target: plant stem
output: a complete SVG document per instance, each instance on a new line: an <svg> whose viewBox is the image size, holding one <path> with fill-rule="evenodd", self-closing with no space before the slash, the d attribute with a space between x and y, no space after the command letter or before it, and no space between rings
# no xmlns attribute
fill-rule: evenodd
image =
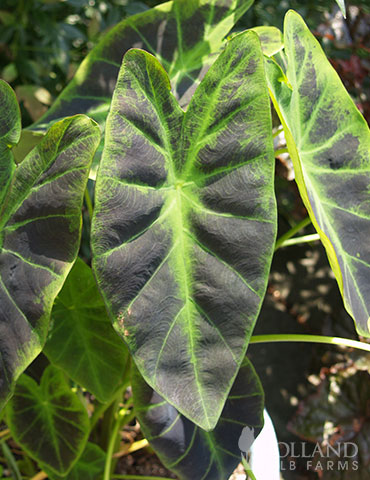
<svg viewBox="0 0 370 480"><path fill-rule="evenodd" d="M274 151L275 158L276 157L284 153L289 153L288 149L286 148L280 148L282 149L278 149Z"/></svg>
<svg viewBox="0 0 370 480"><path fill-rule="evenodd" d="M249 464L244 456L242 456L242 463L246 473L249 479L250 478L252 480L256 480L256 478L253 473Z"/></svg>
<svg viewBox="0 0 370 480"><path fill-rule="evenodd" d="M134 452L146 447L150 444L149 443L146 439L144 439L134 442L129 446L126 445L123 449L115 453L113 457L118 458ZM129 423L129 421L126 422Z"/></svg>
<svg viewBox="0 0 370 480"><path fill-rule="evenodd" d="M9 429L5 429L1 431L0 432L0 438L1 438L10 434L10 430Z"/></svg>
<svg viewBox="0 0 370 480"><path fill-rule="evenodd" d="M277 131L273 133L273 138L274 138L284 131L284 129L282 126L281 128L276 130Z"/></svg>
<svg viewBox="0 0 370 480"><path fill-rule="evenodd" d="M103 480L109 480L112 478L111 473L113 456L119 431L124 424L129 423L134 416L134 412L129 412L124 408L123 408L117 412L115 422L111 434L106 455L106 459Z"/></svg>
<svg viewBox="0 0 370 480"><path fill-rule="evenodd" d="M87 185L84 194L85 201L88 211L90 219L91 222L93 215L93 207L92 203L88 189Z"/></svg>
<svg viewBox="0 0 370 480"><path fill-rule="evenodd" d="M279 248L281 248L294 245L299 244L307 243L315 241L320 240L320 238L319 234L309 234L311 235L307 235L293 238L287 240L280 245Z"/></svg>
<svg viewBox="0 0 370 480"><path fill-rule="evenodd" d="M282 244L292 237L301 230L305 227L311 223L311 219L308 216L298 223L276 241L275 247L275 251L282 246Z"/></svg>
<svg viewBox="0 0 370 480"><path fill-rule="evenodd" d="M48 475L43 471L39 471L41 472L38 472L35 476L30 479L31 480L43 480L48 478Z"/></svg>
<svg viewBox="0 0 370 480"><path fill-rule="evenodd" d="M358 349L370 352L370 344L345 338L326 336L317 335L295 334L269 334L265 335L256 335L251 337L250 343L261 343L284 342L307 342L320 343L344 346Z"/></svg>
<svg viewBox="0 0 370 480"><path fill-rule="evenodd" d="M2 441L1 444L4 456L9 467L12 473L12 477L16 480L22 480L22 477L20 472L16 461L11 451L5 441Z"/></svg>

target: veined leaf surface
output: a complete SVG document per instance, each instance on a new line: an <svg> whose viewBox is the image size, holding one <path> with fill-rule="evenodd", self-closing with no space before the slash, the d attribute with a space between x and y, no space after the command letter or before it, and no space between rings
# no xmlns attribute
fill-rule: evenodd
<svg viewBox="0 0 370 480"><path fill-rule="evenodd" d="M264 392L259 379L251 363L245 357L215 429L211 432L206 432L179 413L173 406L168 403L146 384L135 368L132 381L135 408L135 412L146 438L154 449L165 466L170 469L182 480L225 480L230 476L241 460L241 448L245 455L262 428L263 424Z"/></svg>
<svg viewBox="0 0 370 480"><path fill-rule="evenodd" d="M81 454L85 446L89 432L90 423L86 410L76 394L72 392L62 371L50 365L45 369L39 386L32 378L25 374L21 376L16 386L14 395L7 406L7 422L14 438L30 456L54 473L64 475L70 470Z"/></svg>
<svg viewBox="0 0 370 480"><path fill-rule="evenodd" d="M4 81L0 79L0 205L1 205L12 177L15 166L11 150L19 141L21 133L21 125L20 112L15 93L9 85Z"/></svg>
<svg viewBox="0 0 370 480"><path fill-rule="evenodd" d="M169 78L156 59L144 51L132 50L126 54L118 80L107 125L106 142L96 188L96 200L92 231L93 264L97 280L117 330L126 341L145 380L182 413L206 430L212 429L216 424L245 353L265 291L276 231L276 211L273 183L274 168L270 108L259 39L253 31L233 38L207 74L191 101L186 114L170 92Z"/></svg>
<svg viewBox="0 0 370 480"><path fill-rule="evenodd" d="M5 189L0 207L0 407L9 397L16 379L40 352L45 341L52 305L77 255L80 240L82 199L92 158L100 139L99 127L86 116L76 116L56 123L33 151L16 168L14 159L10 169L8 151L0 157L1 172L7 171L10 178L4 181Z"/></svg>
<svg viewBox="0 0 370 480"><path fill-rule="evenodd" d="M81 113L87 114L104 128L118 74L124 53L132 47L144 49L156 56L169 74L175 95L183 106L187 104L200 81L219 52L226 36L240 17L249 9L254 0L177 0L173 2L167 2L145 12L126 18L110 31L82 62L73 79L42 118L29 128L34 129L45 128L57 119L70 115ZM96 170L103 146L101 142L91 173L91 178L95 178Z"/></svg>
<svg viewBox="0 0 370 480"><path fill-rule="evenodd" d="M328 257L344 299L345 307L355 320L358 332L366 337L370 334L370 134L368 126L351 99L318 43L297 13L290 11L285 18L284 37L285 50L288 60L288 68L285 76L279 66L271 60L267 61L269 84L274 104L285 128L288 146L293 162L298 186L305 205L327 251Z"/></svg>
<svg viewBox="0 0 370 480"><path fill-rule="evenodd" d="M109 401L118 388L122 386L128 353L124 343L114 330L99 292L91 270L81 259L78 258L68 276L66 281L54 304L52 312L52 327L44 351L51 362L64 370L68 376L92 393L102 402Z"/></svg>
<svg viewBox="0 0 370 480"><path fill-rule="evenodd" d="M47 471L49 480L101 480L104 470L106 454L98 445L88 442L86 445L85 449L80 457L66 476L57 475L51 472Z"/></svg>

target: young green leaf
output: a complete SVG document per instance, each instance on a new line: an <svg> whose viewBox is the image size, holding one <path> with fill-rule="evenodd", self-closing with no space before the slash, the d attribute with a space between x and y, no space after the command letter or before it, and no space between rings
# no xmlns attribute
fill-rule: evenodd
<svg viewBox="0 0 370 480"><path fill-rule="evenodd" d="M211 432L206 432L180 414L173 406L169 404L146 384L135 368L132 381L135 408L135 412L145 436L165 466L170 469L182 480L225 480L230 476L241 460L241 454L246 454L263 426L264 393L259 379L251 363L245 357L215 429Z"/></svg>
<svg viewBox="0 0 370 480"><path fill-rule="evenodd" d="M110 400L118 388L122 387L123 374L127 360L128 352L122 340L113 329L91 270L82 260L78 258L54 304L51 317L53 324L44 351L52 363L61 368L75 381L97 397L99 401L106 402Z"/></svg>
<svg viewBox="0 0 370 480"><path fill-rule="evenodd" d="M105 147L96 187L96 204L92 230L93 263L98 283L117 330L126 341L145 380L182 413L206 430L214 429L243 358L264 296L276 231L276 211L273 183L274 168L270 109L260 44L255 32L247 32L233 38L204 78L185 113L171 94L169 79L157 60L145 51L131 50L126 54L118 80L107 125Z"/></svg>
<svg viewBox="0 0 370 480"><path fill-rule="evenodd" d="M54 473L61 475L67 474L82 453L88 437L90 423L86 410L78 398L71 390L62 371L50 365L45 369L39 386L31 377L24 374L20 377L15 389L14 394L7 406L7 422L14 438L24 451L43 466Z"/></svg>
<svg viewBox="0 0 370 480"><path fill-rule="evenodd" d="M369 246L370 228L370 134L368 126L351 99L318 43L297 13L290 11L285 18L284 43L288 61L286 76L277 64L271 60L267 61L269 85L274 104L284 126L289 150L293 161L297 183L304 203L327 251L328 257L344 299L345 307L355 320L358 332L365 336L370 336L370 250Z"/></svg>
<svg viewBox="0 0 370 480"><path fill-rule="evenodd" d="M240 17L249 9L254 0L175 0L177 1L163 3L145 12L126 18L110 31L82 62L73 79L42 118L30 128L35 129L45 128L52 122L65 116L80 113L86 113L104 128L118 74L124 53L132 47L143 48L157 57L169 73L174 92L182 106L188 103L197 86L222 46L225 37ZM90 177L95 178L96 170L100 157L101 144Z"/></svg>
<svg viewBox="0 0 370 480"><path fill-rule="evenodd" d="M0 391L0 407L7 401L17 378L40 352L45 341L52 305L76 257L80 241L82 199L92 158L100 139L99 127L86 116L76 116L62 121L54 125L43 139L17 167L6 149L0 158L1 172L7 172L9 178L3 177L2 201L0 205Z"/></svg>

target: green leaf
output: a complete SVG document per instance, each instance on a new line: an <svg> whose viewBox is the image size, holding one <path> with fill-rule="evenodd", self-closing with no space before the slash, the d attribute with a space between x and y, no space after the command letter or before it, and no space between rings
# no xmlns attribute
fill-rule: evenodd
<svg viewBox="0 0 370 480"><path fill-rule="evenodd" d="M110 400L118 388L122 386L124 379L124 371L128 354L127 350L121 339L113 329L91 270L82 260L78 258L54 304L51 317L53 324L44 351L51 362L64 370L69 377L95 395L102 403Z"/></svg>
<svg viewBox="0 0 370 480"><path fill-rule="evenodd" d="M96 187L95 211L92 229L93 264L98 283L117 330L126 341L145 380L182 413L206 430L214 429L241 363L264 296L276 231L276 211L273 184L274 167L269 99L264 77L263 58L258 37L253 31L233 38L204 78L185 113L171 94L169 79L155 58L141 50L132 50L126 54L119 76L108 121L106 142Z"/></svg>
<svg viewBox="0 0 370 480"><path fill-rule="evenodd" d="M24 450L28 454L40 464L56 474L63 475L67 474L81 454L85 446L89 432L89 419L85 408L77 397L71 390L62 371L50 365L44 372L39 386L31 377L23 374L19 379L12 398L8 404L6 409L8 425L15 440Z"/></svg>
<svg viewBox="0 0 370 480"><path fill-rule="evenodd" d="M260 26L250 29L256 32L259 37L264 55L271 57L282 50L284 48L283 39L283 34L278 28L270 26Z"/></svg>
<svg viewBox="0 0 370 480"><path fill-rule="evenodd" d="M1 172L7 172L9 176L1 181L5 187L2 191L3 200L0 206L0 392L0 407L9 398L16 379L40 352L45 342L52 305L76 257L80 240L82 199L92 158L100 139L99 127L86 116L75 116L55 124L41 141L16 168L13 159L9 169L9 151L0 157Z"/></svg>
<svg viewBox="0 0 370 480"><path fill-rule="evenodd" d="M94 443L88 442L84 451L81 456L66 476L60 476L47 472L49 480L101 480L104 469L106 455L103 450Z"/></svg>
<svg viewBox="0 0 370 480"><path fill-rule="evenodd" d="M271 60L267 61L269 84L274 104L284 126L289 151L293 161L297 183L304 203L325 247L344 300L345 307L355 320L358 333L369 337L370 327L370 250L369 245L370 227L370 134L368 126L351 99L318 43L297 13L290 11L285 18L284 41L288 64L286 76L277 64Z"/></svg>
<svg viewBox="0 0 370 480"><path fill-rule="evenodd" d="M262 428L263 424L264 392L259 379L251 363L245 358L215 429L211 432L206 432L180 414L174 407L169 404L146 384L136 369L132 381L135 408L135 412L145 436L165 466L170 469L182 480L225 480L230 476L241 460L241 449L245 455Z"/></svg>
<svg viewBox="0 0 370 480"><path fill-rule="evenodd" d="M104 128L123 55L131 47L142 48L156 56L164 66L171 79L173 90L181 105L187 105L194 91L222 46L225 37L240 17L248 10L254 0L175 0L177 1L163 3L150 10L125 19L109 32L84 60L70 83L43 117L30 128L42 128L59 118L78 113L85 113L94 119ZM99 148L91 174L94 179L101 152Z"/></svg>
<svg viewBox="0 0 370 480"><path fill-rule="evenodd" d="M21 131L21 127L20 112L16 97L14 92L6 82L0 79L0 206L3 200L15 169L15 165L11 149L19 142Z"/></svg>

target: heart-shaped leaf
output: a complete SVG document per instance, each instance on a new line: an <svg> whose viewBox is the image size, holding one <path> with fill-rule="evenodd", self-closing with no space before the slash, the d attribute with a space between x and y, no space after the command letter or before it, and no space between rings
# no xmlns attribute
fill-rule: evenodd
<svg viewBox="0 0 370 480"><path fill-rule="evenodd" d="M54 304L51 317L53 324L44 351L51 362L64 370L68 376L91 392L102 402L109 401L118 388L122 385L128 353L124 343L113 329L104 304L97 287L91 270L82 260L78 258Z"/></svg>
<svg viewBox="0 0 370 480"><path fill-rule="evenodd" d="M370 336L370 132L366 122L354 104L318 43L298 14L290 10L286 16L284 30L284 42L288 63L286 76L278 65L271 60L267 61L269 84L274 104L284 126L288 147L293 161L297 183L305 205L325 247L344 300L345 307L355 320L357 329L361 335Z"/></svg>
<svg viewBox="0 0 370 480"><path fill-rule="evenodd" d="M20 377L15 389L14 394L7 406L7 422L14 438L28 454L43 466L55 473L61 475L66 475L81 454L85 446L89 432L90 422L85 408L76 395L71 390L62 371L49 364L44 372L39 386L32 378L24 374Z"/></svg>
<svg viewBox="0 0 370 480"><path fill-rule="evenodd" d="M93 261L97 280L117 330L126 341L145 380L181 412L203 428L209 430L215 426L241 363L264 296L276 231L276 211L273 184L274 167L269 99L264 77L263 60L259 39L253 31L233 38L202 81L185 113L171 94L169 79L156 59L144 51L132 50L126 54L118 80L107 125L107 136L96 188L96 204L92 232Z"/></svg>
<svg viewBox="0 0 370 480"><path fill-rule="evenodd" d="M230 476L241 460L241 453L246 454L263 426L264 393L259 379L251 363L245 357L215 429L211 432L206 432L180 414L173 406L169 404L146 384L136 369L134 372L132 382L135 410L143 432L165 466L170 469L182 480L225 480Z"/></svg>
<svg viewBox="0 0 370 480"><path fill-rule="evenodd" d="M42 118L29 128L34 129L44 129L52 122L65 116L80 113L87 114L94 119L104 128L118 74L124 53L132 47L143 48L157 57L169 73L174 93L182 106L187 104L196 88L221 48L225 37L240 17L249 9L254 0L175 0L177 1L163 3L150 10L127 18L121 22L106 35L102 39L81 64L73 79ZM101 143L91 170L91 178L95 178L103 143Z"/></svg>
<svg viewBox="0 0 370 480"><path fill-rule="evenodd" d="M3 150L0 159L1 182L3 187L0 209L0 407L9 398L16 379L40 352L45 341L52 305L76 257L80 241L82 199L92 158L100 139L99 127L86 116L75 116L55 124L41 141L17 167L8 150ZM10 110L10 117L3 123L10 122L14 111ZM0 104L6 103L3 95ZM5 94L2 88L0 95Z"/></svg>

